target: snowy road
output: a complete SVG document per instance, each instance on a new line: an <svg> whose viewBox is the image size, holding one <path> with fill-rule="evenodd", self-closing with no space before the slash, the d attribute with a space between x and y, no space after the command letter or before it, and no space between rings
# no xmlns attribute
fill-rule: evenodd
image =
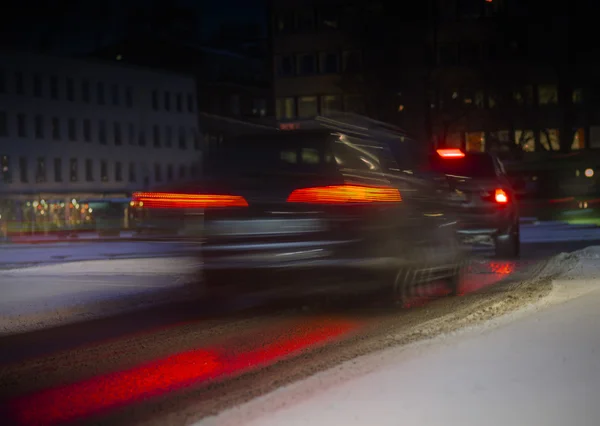
<svg viewBox="0 0 600 426"><path fill-rule="evenodd" d="M439 418L471 424L492 424L479 416L488 408L500 420L530 425L536 410L522 411L524 422L512 412L497 414L506 404L525 410L524 395L541 386L533 405L552 402L556 407L569 390L554 391L551 386L561 380L572 387L571 399L563 399L569 410L586 410L584 404L598 391L592 384L580 379L582 368L573 362L562 376L557 366L576 361L599 371L594 355L599 349L594 327L585 324L599 320L593 308L600 298L593 283L573 278L599 277L600 250L584 252L585 263L576 255L562 255L549 262L547 256L591 245L580 235L593 235L596 231L570 228L579 236L569 242L537 240L523 245L524 260L479 259L472 263L461 289L462 297L427 300L408 310L391 310L372 305L332 312L292 309L254 309L225 315L199 303L183 290L186 274L198 267L193 258L109 260L58 264L3 271L0 280L6 298L0 309L14 334L0 337L0 414L12 424L29 425L59 424L80 420L109 425L130 424L161 425L205 424L209 425L268 424L397 424L400 417L408 424L433 424ZM131 300L158 299L169 303L133 311L124 308ZM34 318L42 305L53 320L51 328L41 328L49 318ZM551 279L561 273L568 284L552 288ZM518 315L510 314L529 304L539 307ZM524 366L508 371L522 357ZM23 327L16 335L15 320ZM557 331L540 329L545 323ZM577 343L580 349L562 346ZM541 230L533 227L530 236Z"/></svg>

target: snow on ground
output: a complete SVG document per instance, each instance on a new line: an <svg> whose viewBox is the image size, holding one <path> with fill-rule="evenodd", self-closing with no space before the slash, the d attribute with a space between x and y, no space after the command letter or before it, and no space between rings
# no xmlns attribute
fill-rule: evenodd
<svg viewBox="0 0 600 426"><path fill-rule="evenodd" d="M109 242L95 242L81 242L26 245L18 244L0 245L0 267L6 267L42 263L52 263L68 261L79 261L99 259L154 257L166 256L170 254L189 253L197 250L197 246L188 243L174 242L123 241Z"/></svg>
<svg viewBox="0 0 600 426"><path fill-rule="evenodd" d="M26 331L122 313L144 306L169 302L188 297L190 289L186 286L200 266L195 258L178 257L174 258L163 257L161 258L101 260L63 263L0 271L0 335Z"/></svg>
<svg viewBox="0 0 600 426"><path fill-rule="evenodd" d="M485 323L407 346L394 348L364 356L280 389L255 400L201 421L196 425L259 425L263 426L326 425L454 425L571 425L600 425L600 327L600 247L592 247L581 251L557 256L538 271L538 275L557 276L551 293L539 303Z"/></svg>

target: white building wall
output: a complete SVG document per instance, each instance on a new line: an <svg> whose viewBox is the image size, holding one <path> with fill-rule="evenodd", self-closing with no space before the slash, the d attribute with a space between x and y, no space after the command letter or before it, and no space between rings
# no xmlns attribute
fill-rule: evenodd
<svg viewBox="0 0 600 426"><path fill-rule="evenodd" d="M201 156L195 95L196 89L193 77L108 63L79 61L73 59L21 53L1 53L0 58L0 193L9 194L30 193L90 193L127 192L168 182L168 169L173 168L172 180L180 177L180 170L187 178L196 170ZM38 161L45 160L45 179L37 173ZM77 162L77 177L70 175L70 161ZM92 162L92 181L86 174L86 161ZM155 125L160 135L159 146L155 146ZM89 86L89 102L84 98L85 84ZM38 133L36 120L42 120L42 134ZM119 164L122 169L122 180L118 180L117 171ZM105 176L100 175L103 162L107 168ZM102 125L106 130L106 141L102 141ZM159 96L157 109L153 103L153 96ZM69 85L73 86L73 99L69 98ZM99 83L104 92L104 101L99 93ZM24 120L24 135L20 127L19 120ZM75 135L70 134L70 127L75 125ZM134 176L130 176L129 167L135 168ZM55 170L55 165L60 167L60 177ZM160 169L160 177L155 174L155 167ZM113 99L113 90L117 90L117 99ZM53 127L54 122L58 124L58 134ZM23 91L19 87L21 77L23 82ZM90 140L86 140L88 124ZM170 147L167 137L171 131ZM171 107L166 110L167 101Z"/></svg>

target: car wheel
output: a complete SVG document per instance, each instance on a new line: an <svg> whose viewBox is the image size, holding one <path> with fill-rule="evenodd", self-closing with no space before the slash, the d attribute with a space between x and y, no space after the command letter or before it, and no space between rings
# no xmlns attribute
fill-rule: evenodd
<svg viewBox="0 0 600 426"><path fill-rule="evenodd" d="M500 236L496 238L496 256L502 258L506 258L511 259L520 257L520 238L519 225L518 223L513 226L512 230L509 234Z"/></svg>

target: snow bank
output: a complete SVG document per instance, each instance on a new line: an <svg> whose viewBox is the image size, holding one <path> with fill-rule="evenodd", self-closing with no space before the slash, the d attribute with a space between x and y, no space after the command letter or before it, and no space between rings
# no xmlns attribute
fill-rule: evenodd
<svg viewBox="0 0 600 426"><path fill-rule="evenodd" d="M196 280L195 276L200 266L195 257L176 257L170 258L98 260L94 261L63 263L26 268L0 271L0 334L10 334L28 331L119 314L145 307L192 298L193 287L187 284Z"/></svg>

